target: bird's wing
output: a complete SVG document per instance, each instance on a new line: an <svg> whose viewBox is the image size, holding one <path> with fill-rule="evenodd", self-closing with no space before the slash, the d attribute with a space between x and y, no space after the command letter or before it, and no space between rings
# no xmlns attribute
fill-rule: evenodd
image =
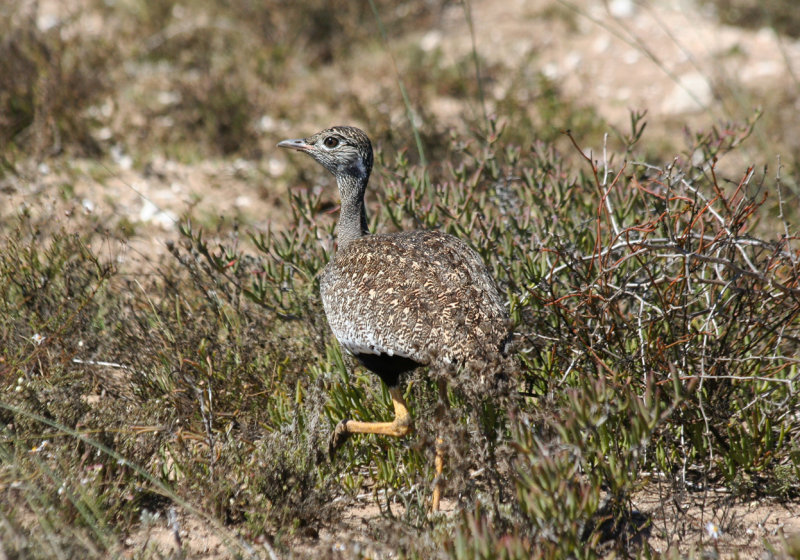
<svg viewBox="0 0 800 560"><path fill-rule="evenodd" d="M327 318L336 338L349 351L355 354L385 354L405 357L424 364L440 361L448 363L475 352L477 347L490 346L495 352L507 335L507 315L496 287L480 257L461 240L438 232L417 231L408 233L366 236L335 255L322 277L321 292Z"/></svg>

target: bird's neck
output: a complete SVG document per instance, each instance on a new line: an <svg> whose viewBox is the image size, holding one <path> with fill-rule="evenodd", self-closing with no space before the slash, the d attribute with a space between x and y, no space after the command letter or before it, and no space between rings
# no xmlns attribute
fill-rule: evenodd
<svg viewBox="0 0 800 560"><path fill-rule="evenodd" d="M341 199L341 208L338 226L338 246L340 250L359 238L369 234L364 199L364 195L368 180L368 176L360 180L353 178L346 178L337 180Z"/></svg>

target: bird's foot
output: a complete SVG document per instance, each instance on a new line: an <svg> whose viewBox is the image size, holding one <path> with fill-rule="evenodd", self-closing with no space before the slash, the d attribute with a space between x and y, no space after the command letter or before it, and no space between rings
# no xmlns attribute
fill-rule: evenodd
<svg viewBox="0 0 800 560"><path fill-rule="evenodd" d="M329 444L329 459L332 461L338 448L344 444L351 435L347 428L348 419L344 419L338 423L331 437Z"/></svg>
<svg viewBox="0 0 800 560"><path fill-rule="evenodd" d="M435 515L440 513L440 504L441 496L442 492L443 482L441 475L440 475L435 478L434 483L434 487L430 511L430 515Z"/></svg>

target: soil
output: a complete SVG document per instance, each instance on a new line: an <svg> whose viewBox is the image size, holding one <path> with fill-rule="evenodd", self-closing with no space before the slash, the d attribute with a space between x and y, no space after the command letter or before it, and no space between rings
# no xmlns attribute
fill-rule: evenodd
<svg viewBox="0 0 800 560"><path fill-rule="evenodd" d="M742 502L723 492L690 497L679 506L670 500L665 503L656 487L647 487L634 500L634 506L643 517L642 535L654 552L663 553L674 551L686 554L693 550L714 551L718 558L784 558L787 540L800 536L800 504L761 500ZM293 541L291 558L392 558L397 556L387 543L375 537L378 532L402 530L402 524L389 519L369 493L349 505L336 525L323 527L318 531L298 532ZM231 550L225 546L219 536L219 531L191 514L181 514L179 518L181 545L187 557L213 560L230 556ZM165 521L136 532L125 541L126 557L132 557L144 550L166 555L179 549L173 530ZM267 558L281 557L266 539L261 538L249 544ZM442 500L442 514L450 518L458 512L455 500ZM402 507L394 506L392 514L402 519ZM770 557L770 548L777 553Z"/></svg>
<svg viewBox="0 0 800 560"><path fill-rule="evenodd" d="M643 490L635 499L634 504L652 523L648 542L655 552L678 550L685 554L689 549L702 546L706 550L714 550L723 558L762 558L766 550L764 543L769 543L779 551L783 549L782 542L787 536L800 535L800 503L781 503L768 499L745 501L735 498L725 491L702 493L687 497L681 505L670 499L665 500L655 486Z"/></svg>

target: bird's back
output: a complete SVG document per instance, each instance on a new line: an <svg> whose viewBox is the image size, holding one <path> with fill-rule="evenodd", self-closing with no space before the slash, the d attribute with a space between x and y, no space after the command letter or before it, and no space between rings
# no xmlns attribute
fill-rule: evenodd
<svg viewBox="0 0 800 560"><path fill-rule="evenodd" d="M367 235L349 244L332 258L321 276L321 295L328 321L337 339L349 351L358 356L399 356L420 364L438 366L460 366L470 361L502 352L509 337L508 316L497 288L481 258L465 243L458 238L436 231L412 231L402 233Z"/></svg>

